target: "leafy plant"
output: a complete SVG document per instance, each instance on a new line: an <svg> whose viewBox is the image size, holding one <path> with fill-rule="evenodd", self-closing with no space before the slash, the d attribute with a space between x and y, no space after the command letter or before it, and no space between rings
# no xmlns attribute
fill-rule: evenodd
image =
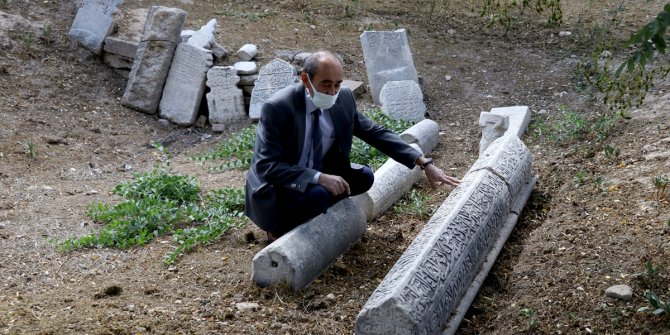
<svg viewBox="0 0 670 335"><path fill-rule="evenodd" d="M575 174L574 181L577 186L580 186L584 184L587 178L586 173L583 171L579 171Z"/></svg>
<svg viewBox="0 0 670 335"><path fill-rule="evenodd" d="M538 325L538 322L534 315L536 314L534 310L530 308L525 308L520 310L519 314L528 318L528 331L532 331L536 329Z"/></svg>
<svg viewBox="0 0 670 335"><path fill-rule="evenodd" d="M52 25L46 24L43 29L41 38L47 45L51 45L53 41L53 30L51 26Z"/></svg>
<svg viewBox="0 0 670 335"><path fill-rule="evenodd" d="M277 13L271 11L255 12L242 12L230 9L225 9L225 10L213 12L217 15L246 19L251 21L256 22L263 18L273 16L277 14Z"/></svg>
<svg viewBox="0 0 670 335"><path fill-rule="evenodd" d="M597 176L593 181L599 191L603 192L606 190L604 186L605 185L605 181L603 177L601 176Z"/></svg>
<svg viewBox="0 0 670 335"><path fill-rule="evenodd" d="M658 297L656 293L650 290L646 290L644 294L645 297L648 301L651 307L647 306L642 307L638 309L638 312L650 312L654 315L670 314L670 302L664 302Z"/></svg>
<svg viewBox="0 0 670 335"><path fill-rule="evenodd" d="M354 138L350 155L351 161L361 164L367 164L371 166L374 171L378 168L386 161L388 157L380 151L357 138ZM371 108L363 113L374 122L396 133L401 133L412 125L411 122L400 120L396 120L382 112L380 108Z"/></svg>
<svg viewBox="0 0 670 335"><path fill-rule="evenodd" d="M431 213L430 209L427 205L428 196L424 194L417 189L413 188L401 199L394 205L393 210L395 213L404 215L404 214L416 216L420 218L424 218L428 217Z"/></svg>
<svg viewBox="0 0 670 335"><path fill-rule="evenodd" d="M604 148L604 152L605 156L609 159L614 158L618 158L620 154L620 149L609 144L606 144Z"/></svg>
<svg viewBox="0 0 670 335"><path fill-rule="evenodd" d="M253 151L255 143L255 134L256 127L252 125L233 135L225 141L221 142L217 149L203 155L195 156L190 158L197 161L217 160L226 159L224 163L215 166L211 169L218 171L225 171L233 169L238 169L242 170L248 168L251 162L253 155Z"/></svg>
<svg viewBox="0 0 670 335"><path fill-rule="evenodd" d="M490 25L497 24L505 28L505 34L511 28L516 18L512 12L517 11L520 16L526 8L533 7L537 13L543 13L549 11L548 23L551 25L557 25L561 23L563 14L560 4L560 0L525 0L521 1L513 0L481 0L476 2L481 2L480 16L488 19Z"/></svg>
<svg viewBox="0 0 670 335"><path fill-rule="evenodd" d="M28 141L22 144L23 148L25 154L32 159L36 159L36 158L38 154L36 147L36 146L33 141Z"/></svg>
<svg viewBox="0 0 670 335"><path fill-rule="evenodd" d="M659 175L654 177L653 182L654 186L656 189L656 198L659 199L664 196L666 188L667 188L668 184L670 181L667 175Z"/></svg>

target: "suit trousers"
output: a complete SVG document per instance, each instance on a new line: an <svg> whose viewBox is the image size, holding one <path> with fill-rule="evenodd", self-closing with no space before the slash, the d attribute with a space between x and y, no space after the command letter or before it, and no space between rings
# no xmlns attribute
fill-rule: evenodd
<svg viewBox="0 0 670 335"><path fill-rule="evenodd" d="M333 195L323 187L317 184L311 184L306 188L305 192L301 192L286 188L281 188L278 192L278 199L280 203L279 224L276 230L272 232L276 237L280 236L322 213L326 213L328 209L337 202L347 197L364 193L370 189L374 181L374 174L368 166L364 166L359 169L349 169L344 173L338 174L349 184L351 193L349 196L345 194L337 196Z"/></svg>

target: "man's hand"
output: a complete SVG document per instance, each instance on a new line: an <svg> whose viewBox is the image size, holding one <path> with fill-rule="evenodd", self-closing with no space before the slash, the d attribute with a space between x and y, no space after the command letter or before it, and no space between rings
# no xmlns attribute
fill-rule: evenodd
<svg viewBox="0 0 670 335"><path fill-rule="evenodd" d="M348 184L342 177L334 175L324 174L326 173L321 173L318 179L318 184L322 186L327 190L334 196L337 196L346 193L348 196L351 192Z"/></svg>
<svg viewBox="0 0 670 335"><path fill-rule="evenodd" d="M448 176L439 168L432 164L426 165L425 172L426 176L429 181L430 185L434 188L443 184L454 186L454 187L460 185L460 180L450 176Z"/></svg>

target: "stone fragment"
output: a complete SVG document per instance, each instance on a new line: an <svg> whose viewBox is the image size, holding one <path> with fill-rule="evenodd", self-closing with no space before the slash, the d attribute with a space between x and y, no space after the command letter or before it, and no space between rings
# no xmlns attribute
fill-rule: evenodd
<svg viewBox="0 0 670 335"><path fill-rule="evenodd" d="M224 124L213 124L212 127L212 131L217 133L221 133L225 131L226 129L226 125Z"/></svg>
<svg viewBox="0 0 670 335"><path fill-rule="evenodd" d="M226 67L216 66L208 71L206 84L210 88L210 92L206 94L208 104L210 124L229 124L233 122L246 119L247 117L244 107L242 90L237 87L239 78L236 74L236 70L232 67Z"/></svg>
<svg viewBox="0 0 670 335"><path fill-rule="evenodd" d="M217 19L211 19L207 24L203 26L191 36L188 40L187 44L194 46L199 48L210 49L210 46L214 43L215 39L215 33L217 25Z"/></svg>
<svg viewBox="0 0 670 335"><path fill-rule="evenodd" d="M194 35L196 31L186 29L188 30L182 30L182 32L180 34L180 42L183 43L187 43L190 38Z"/></svg>
<svg viewBox="0 0 670 335"><path fill-rule="evenodd" d="M207 121L207 117L203 115L200 115L197 119L195 123L195 126L200 128L204 128L206 125Z"/></svg>
<svg viewBox="0 0 670 335"><path fill-rule="evenodd" d="M437 145L439 141L439 125L434 121L429 119L425 119L415 124L400 134L400 137L406 142L410 144L417 144L420 148L422 152L427 154L433 151L433 150Z"/></svg>
<svg viewBox="0 0 670 335"><path fill-rule="evenodd" d="M478 275L486 257L492 249L508 218L517 214L512 210L519 210L517 199L527 194L512 186L518 184L528 185L530 179L530 152L516 136L505 136L495 141L478 160L462 181L432 217L371 296L357 317L355 334L439 334L457 307L467 310L469 305L462 305L461 301L473 281ZM507 173L511 170L518 170L512 173Z"/></svg>
<svg viewBox="0 0 670 335"><path fill-rule="evenodd" d="M179 9L156 6L151 6L143 33L123 97L122 103L127 106L149 114L155 114L158 107L165 82L179 37L187 13Z"/></svg>
<svg viewBox="0 0 670 335"><path fill-rule="evenodd" d="M216 41L211 45L211 49L214 55L217 59L221 59L227 57L230 53L227 49L217 42Z"/></svg>
<svg viewBox="0 0 670 335"><path fill-rule="evenodd" d="M311 54L307 52L302 52L295 54L295 56L293 57L293 61L300 66L303 67L305 62L306 58Z"/></svg>
<svg viewBox="0 0 670 335"><path fill-rule="evenodd" d="M121 56L117 54L109 53L103 53L103 62L113 68L118 69L122 69L131 70L133 63L133 59Z"/></svg>
<svg viewBox="0 0 670 335"><path fill-rule="evenodd" d="M480 115L479 124L482 131L482 136L479 147L479 154L481 155L492 142L505 134L509 126L509 116L503 115L481 112Z"/></svg>
<svg viewBox="0 0 670 335"><path fill-rule="evenodd" d="M247 62L235 62L233 66L237 72L238 75L252 75L258 73L258 71L257 66L255 62L245 61Z"/></svg>
<svg viewBox="0 0 670 335"><path fill-rule="evenodd" d="M149 13L150 7L144 7L131 9L126 6L120 6L114 16L114 20L116 28L112 37L134 44L136 49L141 40L144 29ZM131 58L134 58L134 52Z"/></svg>
<svg viewBox="0 0 670 335"><path fill-rule="evenodd" d="M422 174L422 170L417 166L410 170L406 166L389 158L380 168L375 171L375 177L373 185L368 191L353 198L359 208L361 208L365 214L367 220L370 220L378 216L392 206L398 200L409 191L414 184L421 179ZM417 144L411 144L415 149L420 150Z"/></svg>
<svg viewBox="0 0 670 335"><path fill-rule="evenodd" d="M112 36L105 37L103 50L107 53L111 53L133 60L137 52L138 45L139 44L131 41L124 40L120 38Z"/></svg>
<svg viewBox="0 0 670 335"><path fill-rule="evenodd" d="M400 29L393 31L366 31L360 36L366 68L372 96L374 103L380 104L379 95L385 83L391 81L412 80L418 83L418 76L413 61L405 29Z"/></svg>
<svg viewBox="0 0 670 335"><path fill-rule="evenodd" d="M627 285L615 285L608 288L607 288L605 292L608 297L610 297L626 301L628 301L632 299L633 291L631 287Z"/></svg>
<svg viewBox="0 0 670 335"><path fill-rule="evenodd" d="M342 85L347 87L351 90L355 97L359 97L364 91L364 89L363 82L350 80L345 79L344 81L343 79Z"/></svg>
<svg viewBox="0 0 670 335"><path fill-rule="evenodd" d="M296 291L304 288L320 275L326 268L332 264L346 251L350 244L360 239L366 229L366 221L363 213L351 198L347 198L340 201L330 208L326 214L322 214L287 233L256 254L253 259L252 280L258 285L263 287L282 282L286 282Z"/></svg>
<svg viewBox="0 0 670 335"><path fill-rule="evenodd" d="M252 93L249 112L250 118L259 120L262 106L273 94L283 88L296 82L297 78L297 73L294 67L290 64L280 59L275 59L261 68L258 79L256 80L254 89Z"/></svg>
<svg viewBox="0 0 670 335"><path fill-rule="evenodd" d="M506 135L514 134L521 139L527 129L531 119L530 110L528 106L512 106L508 107L492 108L490 112L492 114L507 116L509 117L509 125L505 134Z"/></svg>
<svg viewBox="0 0 670 335"><path fill-rule="evenodd" d="M420 87L417 82L410 80L404 80L402 81L390 81L386 82L380 92L379 101L382 105L382 112L396 120L413 121L419 121L425 119L426 107L423 101L423 95Z"/></svg>
<svg viewBox="0 0 670 335"><path fill-rule="evenodd" d="M240 81L238 83L239 86L253 86L258 78L258 75L254 74L255 75L242 75L238 77L240 77Z"/></svg>
<svg viewBox="0 0 670 335"><path fill-rule="evenodd" d="M246 44L240 48L237 52L237 55L240 60L245 61L249 61L253 59L257 54L257 46L253 44Z"/></svg>
<svg viewBox="0 0 670 335"><path fill-rule="evenodd" d="M211 51L188 44L180 43L177 48L168 75L159 108L161 117L169 120L176 124L184 126L192 125L195 122L205 89L205 83L208 71L211 67L213 63L213 57Z"/></svg>
<svg viewBox="0 0 670 335"><path fill-rule="evenodd" d="M256 310L260 308L260 306L258 303L248 302L238 302L240 303L236 303L235 305L237 309L238 310L242 312L247 311L251 311Z"/></svg>
<svg viewBox="0 0 670 335"><path fill-rule="evenodd" d="M0 229L5 229L7 227L6 223L2 222L0 222Z"/></svg>
<svg viewBox="0 0 670 335"><path fill-rule="evenodd" d="M112 15L122 0L85 0L83 6L78 10L68 35L79 42L83 46L96 54L100 54L102 50L103 42L106 36L110 34L113 28L113 22Z"/></svg>

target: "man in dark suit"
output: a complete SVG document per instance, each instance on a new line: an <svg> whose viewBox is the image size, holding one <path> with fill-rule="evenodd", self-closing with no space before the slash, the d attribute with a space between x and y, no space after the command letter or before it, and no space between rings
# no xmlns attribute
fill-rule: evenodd
<svg viewBox="0 0 670 335"><path fill-rule="evenodd" d="M309 56L306 60L299 84L289 86L279 91L263 105L257 130L254 156L247 176L245 213L255 224L268 233L268 239L272 241L290 230L321 213L325 213L330 206L346 197L364 193L372 186L374 175L368 166L352 167L349 157L354 135L411 169L417 164L424 169L427 177L433 187L442 184L456 186L460 181L447 175L419 152L390 131L374 123L357 110L352 92L347 87L340 87L344 76L342 63L335 55L327 51L319 51Z"/></svg>

